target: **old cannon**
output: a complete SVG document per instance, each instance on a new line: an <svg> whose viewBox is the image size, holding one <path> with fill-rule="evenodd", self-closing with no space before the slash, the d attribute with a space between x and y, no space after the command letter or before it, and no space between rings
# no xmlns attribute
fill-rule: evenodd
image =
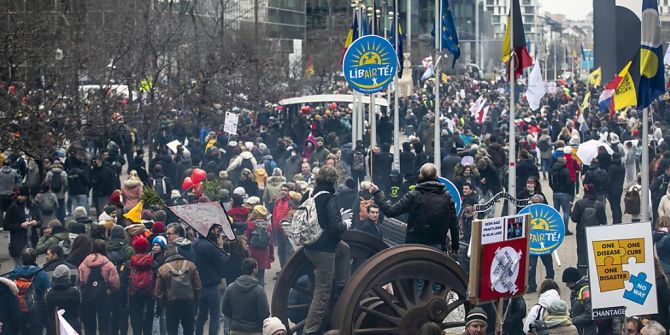
<svg viewBox="0 0 670 335"><path fill-rule="evenodd" d="M332 302L328 313L330 329L337 329L349 335L358 334L387 334L403 335L415 334L424 323L435 322L445 330L456 329L464 326L464 310L467 306L467 276L456 261L436 249L416 244L401 244L404 240L404 231L399 220L386 218L380 225L385 241L366 233L350 230L344 233L343 240L350 245L351 277L337 301ZM300 247L285 265L275 285L271 305L272 315L280 318L292 335L304 327L304 319L289 319L295 315L307 315L313 290L314 267ZM300 303L289 303L289 294L305 297Z"/></svg>

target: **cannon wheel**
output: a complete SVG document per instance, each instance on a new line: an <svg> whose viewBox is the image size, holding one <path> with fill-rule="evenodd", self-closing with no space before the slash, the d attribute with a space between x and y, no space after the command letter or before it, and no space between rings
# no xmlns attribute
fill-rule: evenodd
<svg viewBox="0 0 670 335"><path fill-rule="evenodd" d="M289 293L292 289L300 291L311 297L313 292L313 286L304 287L298 284L298 279L305 275L310 276L310 282L314 283L313 273L314 267L307 257L302 247L297 250L287 262L282 270L273 290L271 310L273 316L278 317L287 327L290 331L289 334L293 334L296 330L304 327L304 321L289 327L288 314L289 310L301 310L306 314L310 304L288 305L288 299ZM350 248L350 256L352 260L352 267L351 272L356 271L358 266L362 264L368 259L388 247L383 241L369 234L354 230L348 230L342 236L342 240L346 242Z"/></svg>
<svg viewBox="0 0 670 335"><path fill-rule="evenodd" d="M466 308L467 276L455 261L435 249L420 245L402 245L382 251L366 262L352 276L343 292L331 318L332 328L337 329L348 335L359 334L383 334L408 335L415 334L424 323L435 322L443 329L464 327L464 317L447 317L461 306ZM416 287L419 282L423 284L421 291ZM452 322L444 321L451 318Z"/></svg>

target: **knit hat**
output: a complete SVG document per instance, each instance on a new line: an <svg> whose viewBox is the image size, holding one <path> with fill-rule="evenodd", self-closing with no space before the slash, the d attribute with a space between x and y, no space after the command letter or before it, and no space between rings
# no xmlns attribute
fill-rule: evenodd
<svg viewBox="0 0 670 335"><path fill-rule="evenodd" d="M172 190L171 193L171 197L172 199L181 197L181 195L179 191L177 190Z"/></svg>
<svg viewBox="0 0 670 335"><path fill-rule="evenodd" d="M30 197L30 191L28 187L26 186L21 186L17 188L17 195L22 196Z"/></svg>
<svg viewBox="0 0 670 335"><path fill-rule="evenodd" d="M165 226L162 222L158 221L157 221L153 223L152 232L154 234L160 234L164 232L165 232Z"/></svg>
<svg viewBox="0 0 670 335"><path fill-rule="evenodd" d="M68 278L71 276L70 270L67 265L61 264L56 267L53 273L52 277L53 279Z"/></svg>
<svg viewBox="0 0 670 335"><path fill-rule="evenodd" d="M123 227L119 226L120 225L115 225L111 230L110 237L113 239L121 239L125 238L124 231Z"/></svg>
<svg viewBox="0 0 670 335"><path fill-rule="evenodd" d="M269 212L265 206L261 205L256 205L253 209L253 213L254 215L259 216L265 218L269 215Z"/></svg>
<svg viewBox="0 0 670 335"><path fill-rule="evenodd" d="M143 211L142 209L141 218L142 220L146 220L150 221L153 220L153 215L152 211L148 209L144 209Z"/></svg>
<svg viewBox="0 0 670 335"><path fill-rule="evenodd" d="M81 223L74 221L69 221L66 225L66 226L70 233L77 234L81 234L85 233L85 225Z"/></svg>
<svg viewBox="0 0 670 335"><path fill-rule="evenodd" d="M149 249L149 244L147 240L142 236L138 236L133 239L132 246L136 254L142 254L146 253Z"/></svg>
<svg viewBox="0 0 670 335"><path fill-rule="evenodd" d="M116 211L116 207L109 205L107 206L105 206L103 210L106 214L111 215L111 213L115 212Z"/></svg>
<svg viewBox="0 0 670 335"><path fill-rule="evenodd" d="M76 219L85 218L88 216L87 212L85 208L81 206L79 206L74 209L73 214L75 218Z"/></svg>
<svg viewBox="0 0 670 335"><path fill-rule="evenodd" d="M279 331L286 331L286 328L279 318L275 317L269 317L263 321L263 330L262 334L265 335L273 335L277 333Z"/></svg>
<svg viewBox="0 0 670 335"><path fill-rule="evenodd" d="M244 188L242 187L238 187L234 189L233 193L244 197L245 195L246 197L246 192Z"/></svg>
<svg viewBox="0 0 670 335"><path fill-rule="evenodd" d="M157 236L153 238L152 245L158 244L161 248L162 250L166 248L167 242L164 236Z"/></svg>
<svg viewBox="0 0 670 335"><path fill-rule="evenodd" d="M261 202L259 197L253 196L251 197L249 197L245 202L245 204L252 205L250 206L255 206L259 204Z"/></svg>
<svg viewBox="0 0 670 335"><path fill-rule="evenodd" d="M567 283L577 283L581 278L581 276L577 268L571 267L567 267L569 268L565 269L562 275L562 282Z"/></svg>
<svg viewBox="0 0 670 335"><path fill-rule="evenodd" d="M483 325L487 325L487 315L485 311L480 307L475 307L469 311L466 317L466 327L470 325L471 323L476 322L481 322L485 324Z"/></svg>
<svg viewBox="0 0 670 335"><path fill-rule="evenodd" d="M568 314L567 303L561 300L555 300L551 302L551 304L547 307L547 311L548 315L563 316L567 316Z"/></svg>

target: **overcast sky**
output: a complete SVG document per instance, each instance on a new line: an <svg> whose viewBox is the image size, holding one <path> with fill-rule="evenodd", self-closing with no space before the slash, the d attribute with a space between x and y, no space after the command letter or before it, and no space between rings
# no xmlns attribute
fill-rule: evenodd
<svg viewBox="0 0 670 335"><path fill-rule="evenodd" d="M568 19L581 19L585 18L588 13L592 11L592 1L588 0L540 0L540 4L543 10L547 12L552 13L565 14Z"/></svg>

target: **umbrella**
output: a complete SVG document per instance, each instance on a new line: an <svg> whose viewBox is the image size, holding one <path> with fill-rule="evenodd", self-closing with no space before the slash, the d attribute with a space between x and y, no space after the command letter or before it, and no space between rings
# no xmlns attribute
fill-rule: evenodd
<svg viewBox="0 0 670 335"><path fill-rule="evenodd" d="M609 144L595 140L590 140L579 145L576 153L578 158L582 161L584 165L589 165L593 159L597 157L598 153L598 148L603 146L610 155L614 152L609 145Z"/></svg>

